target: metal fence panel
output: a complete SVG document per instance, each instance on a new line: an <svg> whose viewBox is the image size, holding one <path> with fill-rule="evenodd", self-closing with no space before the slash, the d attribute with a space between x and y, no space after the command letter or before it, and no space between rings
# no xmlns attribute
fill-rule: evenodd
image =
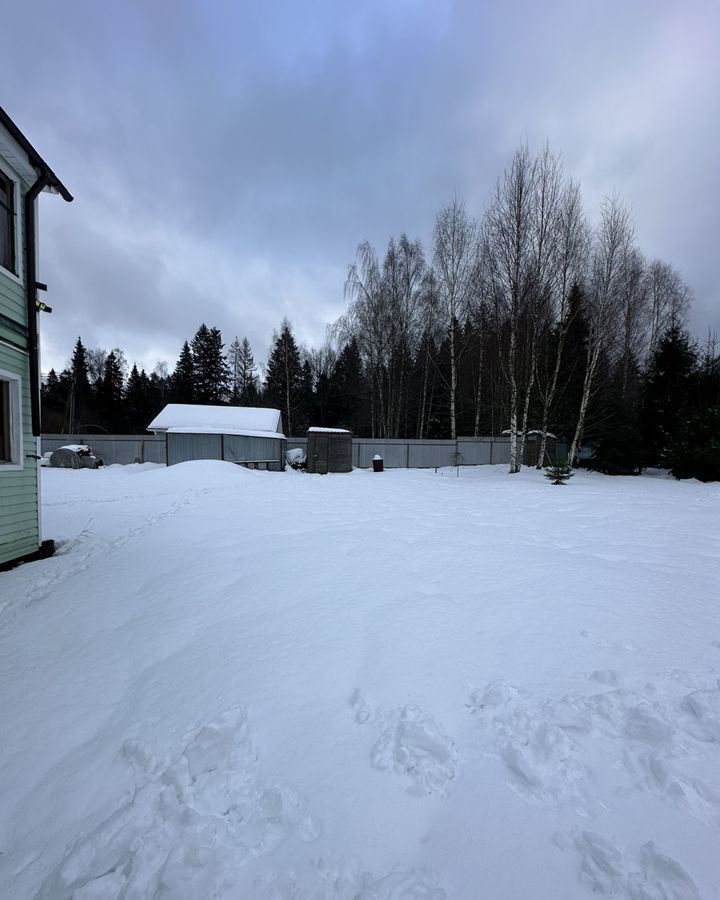
<svg viewBox="0 0 720 900"><path fill-rule="evenodd" d="M509 464L509 437L459 437L457 441L429 439L419 440L390 440L359 438L353 439L353 467L370 468L374 454L382 455L386 468L424 468L463 465ZM164 435L66 435L51 434L42 436L42 451L47 452L67 444L89 444L106 464L129 464L137 461L173 464L190 459L221 459L223 438L219 435L199 435L177 434L169 435L168 450L170 458L166 461L166 443ZM225 435L225 459L277 459L282 465L285 449L307 449L307 437L292 437L283 442L277 439ZM568 448L566 441L557 440L552 454L552 441L548 448L555 460L565 461Z"/></svg>
<svg viewBox="0 0 720 900"><path fill-rule="evenodd" d="M510 461L510 443L508 439L507 441L492 441L492 464L504 464L509 465Z"/></svg>
<svg viewBox="0 0 720 900"><path fill-rule="evenodd" d="M384 468L394 468L407 467L408 442L400 440L388 440L384 441L376 440L366 441L360 438L357 442L357 460L353 460L354 465L361 468L371 468L373 456L377 454L383 457L384 463Z"/></svg>
<svg viewBox="0 0 720 900"><path fill-rule="evenodd" d="M106 465L145 462L165 463L165 440L164 436L146 435L90 435L86 434L66 435L53 434L41 436L41 447L43 453L54 450L65 445L76 444L89 444Z"/></svg>
<svg viewBox="0 0 720 900"><path fill-rule="evenodd" d="M492 464L500 460L496 460L494 451L496 442L491 440L473 439L467 439L459 438L457 443L458 455L459 457L458 461L460 465L481 465Z"/></svg>
<svg viewBox="0 0 720 900"><path fill-rule="evenodd" d="M457 443L453 441L442 441L418 440L408 442L408 458L407 465L411 468L427 468L457 465Z"/></svg>

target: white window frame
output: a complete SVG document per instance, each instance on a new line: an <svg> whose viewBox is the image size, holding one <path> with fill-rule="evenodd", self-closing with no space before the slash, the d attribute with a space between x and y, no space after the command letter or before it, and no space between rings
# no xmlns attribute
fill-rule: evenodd
<svg viewBox="0 0 720 900"><path fill-rule="evenodd" d="M21 239L22 229L22 224L21 220L22 212L22 207L20 187L20 182L18 177L8 166L0 156L0 169L5 177L10 181L14 189L15 231L14 237L15 241L15 258L18 269L17 274L6 268L0 263L0 273L6 277L11 279L22 286L23 282L23 260Z"/></svg>
<svg viewBox="0 0 720 900"><path fill-rule="evenodd" d="M0 369L0 380L8 383L10 422L10 461L0 460L0 472L24 470L23 445L22 399L22 376Z"/></svg>

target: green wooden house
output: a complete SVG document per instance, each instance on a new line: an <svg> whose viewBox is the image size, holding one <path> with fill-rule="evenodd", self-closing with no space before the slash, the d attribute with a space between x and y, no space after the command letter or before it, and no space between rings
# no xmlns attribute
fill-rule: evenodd
<svg viewBox="0 0 720 900"><path fill-rule="evenodd" d="M60 194L67 202L73 197L5 111L0 106L0 568L52 552L52 542L43 544L40 517L39 439L40 431L40 371L38 326L39 312L50 309L37 299L38 291L46 288L37 279L37 204L40 193L44 191Z"/></svg>

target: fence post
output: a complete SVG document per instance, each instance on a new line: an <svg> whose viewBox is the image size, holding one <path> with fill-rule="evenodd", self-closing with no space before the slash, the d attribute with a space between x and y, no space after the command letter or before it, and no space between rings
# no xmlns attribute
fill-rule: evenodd
<svg viewBox="0 0 720 900"><path fill-rule="evenodd" d="M493 456L494 440L491 440L490 445L490 459L489 464L492 465L493 463Z"/></svg>
<svg viewBox="0 0 720 900"><path fill-rule="evenodd" d="M406 446L406 468L410 468L410 447L409 440Z"/></svg>

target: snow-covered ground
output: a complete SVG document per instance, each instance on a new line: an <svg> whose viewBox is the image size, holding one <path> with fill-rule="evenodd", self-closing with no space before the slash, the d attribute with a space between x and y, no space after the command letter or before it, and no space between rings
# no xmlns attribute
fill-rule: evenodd
<svg viewBox="0 0 720 900"><path fill-rule="evenodd" d="M43 469L45 536L59 540L56 557L0 575L0 896L5 900L358 900L572 900L601 894L636 900L691 900L720 896L720 487L654 477L615 479L580 472L567 486L553 486L533 470L509 477L503 468L369 472L330 476L252 472L221 462L198 462L171 467L131 466L92 471Z"/></svg>

